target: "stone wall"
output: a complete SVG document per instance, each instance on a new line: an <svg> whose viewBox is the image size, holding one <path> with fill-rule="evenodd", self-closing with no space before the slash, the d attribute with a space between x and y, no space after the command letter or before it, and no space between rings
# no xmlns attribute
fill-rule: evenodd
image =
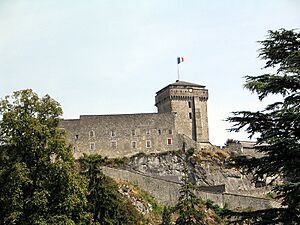
<svg viewBox="0 0 300 225"><path fill-rule="evenodd" d="M80 119L70 120L61 120L60 127L66 130L68 142L73 145L74 155L75 159L79 157L84 153L94 153L109 157L119 157L128 156L143 152L143 153L160 152L175 150L177 150L182 147L182 140L175 129L174 121L175 119L175 115L171 113L147 113L143 114L134 114L104 115L80 116Z"/></svg>
<svg viewBox="0 0 300 225"><path fill-rule="evenodd" d="M165 205L173 205L177 202L180 186L179 182L166 181L157 177L153 177L142 174L135 172L123 170L107 167L103 167L103 172L107 175L115 179L119 179L126 180L130 182L139 186L143 190L147 192L157 199L161 203ZM228 193L218 193L215 186L211 188L207 187L206 190L202 190L197 192L200 197L205 200L209 199L213 201L217 204L222 207L226 206L231 209L242 208L247 208L262 209L270 207L279 207L279 204L270 200L262 198L248 196L236 194Z"/></svg>

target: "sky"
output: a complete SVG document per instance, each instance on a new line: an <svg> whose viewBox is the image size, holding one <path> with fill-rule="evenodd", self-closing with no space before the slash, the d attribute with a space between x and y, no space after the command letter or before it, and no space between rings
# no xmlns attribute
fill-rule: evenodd
<svg viewBox="0 0 300 225"><path fill-rule="evenodd" d="M243 88L244 76L263 74L264 61L258 58L259 41L266 39L268 30L300 28L300 0L191 0L187 1L177 0L91 0L87 1L71 0L0 0L0 97L11 95L13 91L30 88L41 96L48 94L62 105L64 118L77 118L81 115L91 115L156 112L154 104L155 93L177 79L177 56L185 57L185 62L180 65L180 80L205 85L209 92L208 111L210 143L223 146L227 139L247 140L247 133L231 133L227 131L232 125L225 121L232 111L246 110L257 111L269 102L259 102L256 95Z"/></svg>

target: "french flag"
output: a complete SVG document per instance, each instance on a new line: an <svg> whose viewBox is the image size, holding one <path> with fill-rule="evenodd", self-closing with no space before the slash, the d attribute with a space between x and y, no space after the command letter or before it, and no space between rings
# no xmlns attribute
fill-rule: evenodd
<svg viewBox="0 0 300 225"><path fill-rule="evenodd" d="M184 62L184 58L182 57L177 57L177 64L179 64L183 62Z"/></svg>

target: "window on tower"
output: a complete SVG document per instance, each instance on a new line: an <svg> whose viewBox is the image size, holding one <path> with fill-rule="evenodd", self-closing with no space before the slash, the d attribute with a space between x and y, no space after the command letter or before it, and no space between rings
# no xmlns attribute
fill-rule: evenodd
<svg viewBox="0 0 300 225"><path fill-rule="evenodd" d="M137 142L136 141L132 141L131 144L133 149L137 148Z"/></svg>
<svg viewBox="0 0 300 225"><path fill-rule="evenodd" d="M146 148L151 148L151 140L147 140L146 143Z"/></svg>
<svg viewBox="0 0 300 225"><path fill-rule="evenodd" d="M114 149L118 148L117 147L117 142L116 141L112 141L111 143L111 147Z"/></svg>
<svg viewBox="0 0 300 225"><path fill-rule="evenodd" d="M93 130L89 132L89 137L92 138L95 136L95 132Z"/></svg>
<svg viewBox="0 0 300 225"><path fill-rule="evenodd" d="M111 133L111 137L115 137L116 135L116 131L112 130Z"/></svg>
<svg viewBox="0 0 300 225"><path fill-rule="evenodd" d="M132 130L131 131L132 136L135 136L136 135L136 131L134 129Z"/></svg>
<svg viewBox="0 0 300 225"><path fill-rule="evenodd" d="M95 150L95 144L96 143L92 142L90 144L90 149L91 151Z"/></svg>

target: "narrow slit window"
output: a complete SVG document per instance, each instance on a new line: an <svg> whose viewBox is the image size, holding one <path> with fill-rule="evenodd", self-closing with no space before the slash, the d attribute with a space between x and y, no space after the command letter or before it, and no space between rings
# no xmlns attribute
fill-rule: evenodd
<svg viewBox="0 0 300 225"><path fill-rule="evenodd" d="M158 129L158 135L161 135L161 131L162 130Z"/></svg>
<svg viewBox="0 0 300 225"><path fill-rule="evenodd" d="M111 137L115 137L116 135L116 131L112 130L111 133Z"/></svg>
<svg viewBox="0 0 300 225"><path fill-rule="evenodd" d="M112 141L111 143L111 147L114 149L118 148L117 147L117 142L116 141Z"/></svg>
<svg viewBox="0 0 300 225"><path fill-rule="evenodd" d="M136 149L137 148L137 144L136 141L132 141L132 143L131 144L133 149Z"/></svg>
<svg viewBox="0 0 300 225"><path fill-rule="evenodd" d="M90 131L89 133L89 137L92 138L95 136L95 132L94 131Z"/></svg>
<svg viewBox="0 0 300 225"><path fill-rule="evenodd" d="M146 148L151 148L151 140L147 140L146 143Z"/></svg>
<svg viewBox="0 0 300 225"><path fill-rule="evenodd" d="M136 134L136 132L134 128L133 130L131 130L132 137L133 136L137 135Z"/></svg>
<svg viewBox="0 0 300 225"><path fill-rule="evenodd" d="M192 119L192 113L189 113L189 119Z"/></svg>
<svg viewBox="0 0 300 225"><path fill-rule="evenodd" d="M189 100L188 105L188 107L191 108L191 102Z"/></svg>
<svg viewBox="0 0 300 225"><path fill-rule="evenodd" d="M96 143L92 142L90 144L90 150L93 151L95 150L95 144Z"/></svg>

